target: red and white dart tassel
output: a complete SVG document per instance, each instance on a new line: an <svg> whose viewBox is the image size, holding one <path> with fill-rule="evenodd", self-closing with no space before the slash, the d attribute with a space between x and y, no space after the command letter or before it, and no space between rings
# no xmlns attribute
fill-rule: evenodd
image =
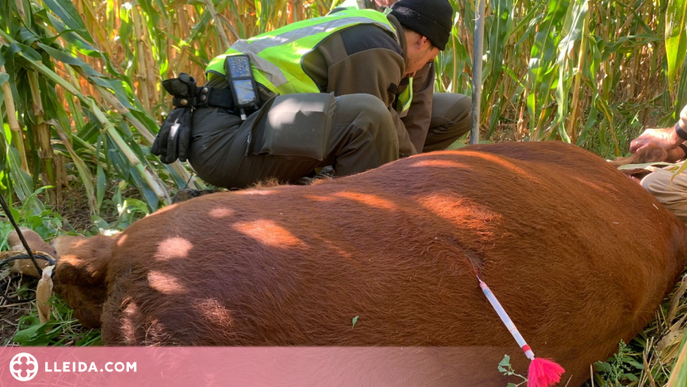
<svg viewBox="0 0 687 387"><path fill-rule="evenodd" d="M528 372L528 387L550 387L560 382L561 376L565 371L560 365L549 359L535 358L534 353L521 335L504 309L486 284L477 276L482 290L489 301L509 331L518 343L525 354L531 361Z"/></svg>

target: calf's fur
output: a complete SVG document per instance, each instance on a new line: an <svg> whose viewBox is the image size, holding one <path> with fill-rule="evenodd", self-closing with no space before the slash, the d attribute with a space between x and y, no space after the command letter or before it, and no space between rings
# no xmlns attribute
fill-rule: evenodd
<svg viewBox="0 0 687 387"><path fill-rule="evenodd" d="M578 386L589 377L589 365L614 353L620 339L628 341L650 321L657 306L676 281L684 265L687 252L686 227L639 186L597 156L568 144L531 142L472 146L456 151L436 152L403 159L366 173L309 186L285 186L207 195L165 208L132 225L117 237L61 238L54 243L59 257L55 277L55 290L63 295L84 326L101 326L105 345L315 346L435 346L456 348L455 356L446 359L421 384L477 386L506 385L496 365L508 353L515 369L524 373L529 363L482 293L474 274L476 270L497 296L537 356L553 358L567 370L560 385Z"/></svg>

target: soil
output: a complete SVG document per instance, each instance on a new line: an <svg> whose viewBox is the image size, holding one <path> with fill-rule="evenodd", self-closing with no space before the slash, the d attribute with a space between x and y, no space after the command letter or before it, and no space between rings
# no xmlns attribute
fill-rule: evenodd
<svg viewBox="0 0 687 387"><path fill-rule="evenodd" d="M21 317L28 315L35 306L35 302L22 303L14 302L3 297L0 297L0 342L2 346L16 346L11 341L11 339L17 331L18 322ZM13 279L9 286L5 286L6 278L2 283L5 288L1 294L9 297L13 297L15 292L20 285L19 280ZM35 289L35 280L22 281L28 283L34 282L33 286Z"/></svg>
<svg viewBox="0 0 687 387"><path fill-rule="evenodd" d="M17 327L18 321L21 317L29 314L31 309L27 306L23 306L19 305L15 306L7 306L4 301L0 307L0 339L3 346L18 346L10 341L11 339L17 331Z"/></svg>
<svg viewBox="0 0 687 387"><path fill-rule="evenodd" d="M87 234L91 230L93 225L87 196L84 188L71 188L63 192L63 200L55 205L53 210L62 217L64 231L69 232L74 232L80 234ZM111 200L114 193L117 181L111 181L105 194L104 203L101 207L99 216L107 222L112 222L116 220L118 216L116 208L112 205L107 203ZM122 193L122 197L129 198L142 199L136 187L128 186Z"/></svg>
<svg viewBox="0 0 687 387"><path fill-rule="evenodd" d="M88 230L91 226L91 218L87 200L84 192L77 192L70 192L70 199L64 201L54 209L55 212L61 215L66 229L70 229L79 233Z"/></svg>

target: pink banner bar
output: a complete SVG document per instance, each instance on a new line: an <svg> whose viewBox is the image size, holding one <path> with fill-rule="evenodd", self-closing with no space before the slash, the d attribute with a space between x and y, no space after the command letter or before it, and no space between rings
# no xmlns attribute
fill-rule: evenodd
<svg viewBox="0 0 687 387"><path fill-rule="evenodd" d="M497 348L447 348L425 347L344 348L320 347L252 347L248 348L228 347L215 348L199 347L165 348L93 347L83 348L5 347L0 350L0 386L158 386L162 387L187 386L197 387L204 386L347 386L476 386L476 378L493 381L498 375L496 362L485 367L471 362L486 352L492 353Z"/></svg>

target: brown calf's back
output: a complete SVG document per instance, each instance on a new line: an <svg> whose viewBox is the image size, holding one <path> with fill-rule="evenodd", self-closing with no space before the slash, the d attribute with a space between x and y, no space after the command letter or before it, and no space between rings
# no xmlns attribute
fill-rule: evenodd
<svg viewBox="0 0 687 387"><path fill-rule="evenodd" d="M474 271L490 286L538 357L554 357L567 371L564 379L576 387L589 377L589 365L612 354L621 338L628 341L648 323L663 296L672 288L685 263L687 242L684 225L638 186L595 155L567 144L531 142L473 146L457 151L436 152L404 159L363 174L310 186L289 186L208 195L166 208L132 225L123 233L111 240L62 241L56 279L58 292L87 311L80 319L91 326L101 322L104 343L113 345L418 346L456 347L455 355L442 360L434 383L424 378L426 386L461 377L465 386L505 385L495 366L508 353L516 369L525 370L528 363L479 288Z"/></svg>

